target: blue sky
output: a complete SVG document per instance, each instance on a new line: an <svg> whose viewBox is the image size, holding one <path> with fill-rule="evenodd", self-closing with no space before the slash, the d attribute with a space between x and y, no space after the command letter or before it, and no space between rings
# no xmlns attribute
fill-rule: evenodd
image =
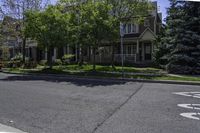
<svg viewBox="0 0 200 133"><path fill-rule="evenodd" d="M166 18L166 14L167 16L166 12L166 8L169 7L169 1L167 0L151 0L153 1L157 1L158 3L158 7L159 5L160 13L161 11L163 15L163 19ZM57 3L55 2L59 0L57 0L51 0L51 3L53 4Z"/></svg>
<svg viewBox="0 0 200 133"><path fill-rule="evenodd" d="M170 7L169 6L169 1L167 0L157 0L160 11L160 13L161 11L163 15L163 19L166 18L167 13L166 12L166 8Z"/></svg>

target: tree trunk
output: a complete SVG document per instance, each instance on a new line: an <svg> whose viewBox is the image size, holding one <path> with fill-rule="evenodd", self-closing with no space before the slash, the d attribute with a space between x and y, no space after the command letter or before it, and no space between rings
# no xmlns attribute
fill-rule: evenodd
<svg viewBox="0 0 200 133"><path fill-rule="evenodd" d="M96 50L93 46L93 71L96 71Z"/></svg>
<svg viewBox="0 0 200 133"><path fill-rule="evenodd" d="M112 46L112 51L111 64L113 69L115 69L114 62L114 56L115 52L114 43Z"/></svg>
<svg viewBox="0 0 200 133"><path fill-rule="evenodd" d="M26 37L24 37L23 39L22 50L22 55L23 53L22 57L23 55L22 60L24 66L25 63L26 49L25 50L26 46Z"/></svg>
<svg viewBox="0 0 200 133"><path fill-rule="evenodd" d="M48 65L50 68L51 70L52 68L52 50L53 50L50 46L50 48L46 50L48 50L47 52L47 56L48 58L47 57Z"/></svg>
<svg viewBox="0 0 200 133"><path fill-rule="evenodd" d="M79 66L82 66L83 64L83 52L82 45L80 45L79 52L79 63L78 61Z"/></svg>

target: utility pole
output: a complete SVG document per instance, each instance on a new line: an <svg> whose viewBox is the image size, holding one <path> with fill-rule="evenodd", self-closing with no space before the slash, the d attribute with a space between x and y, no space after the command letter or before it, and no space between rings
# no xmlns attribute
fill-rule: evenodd
<svg viewBox="0 0 200 133"><path fill-rule="evenodd" d="M121 43L121 60L122 74L122 78L124 78L124 56L123 43L124 32L124 28L123 23L120 22L120 29Z"/></svg>

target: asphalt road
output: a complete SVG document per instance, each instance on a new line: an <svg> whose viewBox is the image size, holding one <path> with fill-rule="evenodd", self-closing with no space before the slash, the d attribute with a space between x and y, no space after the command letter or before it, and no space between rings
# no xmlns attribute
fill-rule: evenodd
<svg viewBox="0 0 200 133"><path fill-rule="evenodd" d="M0 73L0 123L14 127L30 133L200 133L200 86L176 85L148 83L122 82L118 81L102 80L75 79L67 78L63 79L55 77L27 76L11 75Z"/></svg>

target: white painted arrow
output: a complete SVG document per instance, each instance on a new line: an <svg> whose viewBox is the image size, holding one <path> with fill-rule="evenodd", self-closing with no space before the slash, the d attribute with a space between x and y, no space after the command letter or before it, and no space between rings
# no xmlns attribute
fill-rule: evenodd
<svg viewBox="0 0 200 133"><path fill-rule="evenodd" d="M200 115L200 113L181 113L180 115L186 118L197 120L200 120L200 117L199 119ZM198 115L199 115L199 117L197 117Z"/></svg>
<svg viewBox="0 0 200 133"><path fill-rule="evenodd" d="M199 98L200 100L200 92L173 92L173 94L184 96L188 97Z"/></svg>
<svg viewBox="0 0 200 133"><path fill-rule="evenodd" d="M177 106L184 108L198 110L200 110L200 104L178 104Z"/></svg>

